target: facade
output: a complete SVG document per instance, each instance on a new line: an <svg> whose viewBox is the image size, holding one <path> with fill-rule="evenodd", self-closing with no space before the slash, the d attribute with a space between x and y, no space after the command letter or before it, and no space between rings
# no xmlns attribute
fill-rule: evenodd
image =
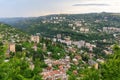
<svg viewBox="0 0 120 80"><path fill-rule="evenodd" d="M39 41L39 36L31 36L31 41L38 43L39 43L40 39Z"/></svg>
<svg viewBox="0 0 120 80"><path fill-rule="evenodd" d="M37 51L37 45L35 43L33 47L34 51Z"/></svg>
<svg viewBox="0 0 120 80"><path fill-rule="evenodd" d="M80 30L80 32L85 32L86 33L90 31L88 30L90 29L86 28L81 27Z"/></svg>
<svg viewBox="0 0 120 80"><path fill-rule="evenodd" d="M98 63L92 60L89 60L88 62L90 66L92 66L96 69L98 69L99 66Z"/></svg>
<svg viewBox="0 0 120 80"><path fill-rule="evenodd" d="M57 34L57 39L61 39L62 35L61 37L61 34Z"/></svg>
<svg viewBox="0 0 120 80"><path fill-rule="evenodd" d="M76 47L80 48L85 46L85 41L81 41L83 40L79 41L75 41L71 44L78 46Z"/></svg>
<svg viewBox="0 0 120 80"><path fill-rule="evenodd" d="M34 70L35 67L33 63L31 61L29 67L31 70Z"/></svg>
<svg viewBox="0 0 120 80"><path fill-rule="evenodd" d="M52 71L44 72L42 73L43 77L43 80L68 80L67 76L65 72L61 70L54 70Z"/></svg>
<svg viewBox="0 0 120 80"><path fill-rule="evenodd" d="M47 48L45 42L43 45L43 51L46 51Z"/></svg>
<svg viewBox="0 0 120 80"><path fill-rule="evenodd" d="M114 32L120 32L120 28L110 27L103 27L103 32L111 32L109 33Z"/></svg>
<svg viewBox="0 0 120 80"><path fill-rule="evenodd" d="M11 52L15 52L16 51L15 48L15 43L10 43L9 46L9 51Z"/></svg>

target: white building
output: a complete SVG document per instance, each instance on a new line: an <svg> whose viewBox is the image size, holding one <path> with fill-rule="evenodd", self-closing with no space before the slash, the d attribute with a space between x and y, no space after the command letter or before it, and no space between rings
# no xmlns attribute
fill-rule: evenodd
<svg viewBox="0 0 120 80"><path fill-rule="evenodd" d="M79 41L75 41L71 44L78 46L76 47L80 48L82 47L85 46L85 41L81 41L83 40Z"/></svg>
<svg viewBox="0 0 120 80"><path fill-rule="evenodd" d="M39 43L40 39L39 36L33 36L32 34L31 39L31 41L38 43Z"/></svg>

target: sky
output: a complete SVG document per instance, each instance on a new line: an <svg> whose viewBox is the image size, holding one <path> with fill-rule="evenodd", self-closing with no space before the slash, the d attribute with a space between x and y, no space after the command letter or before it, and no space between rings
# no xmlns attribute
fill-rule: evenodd
<svg viewBox="0 0 120 80"><path fill-rule="evenodd" d="M0 17L33 17L46 15L53 14L77 14L86 13L103 12L107 12L120 13L120 0L0 0Z"/></svg>

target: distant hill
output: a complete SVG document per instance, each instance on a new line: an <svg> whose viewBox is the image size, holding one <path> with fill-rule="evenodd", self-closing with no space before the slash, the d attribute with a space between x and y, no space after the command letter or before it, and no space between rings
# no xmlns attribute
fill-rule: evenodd
<svg viewBox="0 0 120 80"><path fill-rule="evenodd" d="M90 34L91 32L94 33L98 33L100 29L101 31L103 27L120 27L119 21L120 23L120 17L115 15L115 14L113 15L112 13L108 13L102 12L104 13L98 13L82 14L69 14L71 15L67 14L53 15L52 15L37 17L20 18L6 18L0 19L0 23L1 22L11 25L24 31L31 34L40 33L41 33L41 35L52 37L57 36L55 35L60 34L62 33L66 35L73 35L74 38L74 34L80 35L81 34L80 29L81 27L84 28L89 28L90 30ZM71 27L68 25L72 24L76 24L78 23L81 22L82 26L79 26L74 25ZM76 30L73 30L74 26ZM85 34L84 37L85 39Z"/></svg>

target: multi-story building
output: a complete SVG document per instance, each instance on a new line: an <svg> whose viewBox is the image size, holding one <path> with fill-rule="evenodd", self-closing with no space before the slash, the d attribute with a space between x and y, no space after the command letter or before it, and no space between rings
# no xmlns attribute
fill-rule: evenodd
<svg viewBox="0 0 120 80"><path fill-rule="evenodd" d="M57 39L61 39L62 35L61 37L61 34L57 34Z"/></svg>
<svg viewBox="0 0 120 80"><path fill-rule="evenodd" d="M89 32L89 28L85 28L81 27L80 30L80 32L84 32L85 33Z"/></svg>
<svg viewBox="0 0 120 80"><path fill-rule="evenodd" d="M43 80L68 80L68 78L66 74L67 73L61 70L52 70L54 71L50 71L44 72L42 73L43 77Z"/></svg>
<svg viewBox="0 0 120 80"><path fill-rule="evenodd" d="M10 43L9 46L9 51L11 52L15 52L16 51L15 48L15 43Z"/></svg>
<svg viewBox="0 0 120 80"><path fill-rule="evenodd" d="M120 28L110 27L103 27L103 32L120 32Z"/></svg>
<svg viewBox="0 0 120 80"><path fill-rule="evenodd" d="M78 46L76 47L80 48L85 46L85 41L81 41L83 40L79 41L75 41L71 44Z"/></svg>
<svg viewBox="0 0 120 80"><path fill-rule="evenodd" d="M36 42L34 43L39 43L40 39L39 36L33 36L32 34L31 39L31 41Z"/></svg>

